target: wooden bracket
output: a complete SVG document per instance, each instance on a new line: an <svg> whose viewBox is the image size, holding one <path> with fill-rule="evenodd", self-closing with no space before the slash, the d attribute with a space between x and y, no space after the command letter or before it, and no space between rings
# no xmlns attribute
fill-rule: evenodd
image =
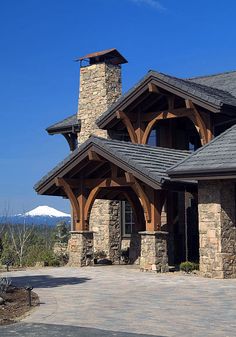
<svg viewBox="0 0 236 337"><path fill-rule="evenodd" d="M123 120L122 121L123 123L126 127L132 143L138 143L137 135L136 134L133 126L130 120L126 114L122 111L117 111L116 113L117 119Z"/></svg>
<svg viewBox="0 0 236 337"><path fill-rule="evenodd" d="M78 201L71 187L63 178L57 177L56 179L55 177L55 182L56 186L63 188L63 189L70 201L73 209L73 213L75 217L75 220L77 223L80 219L80 209Z"/></svg>

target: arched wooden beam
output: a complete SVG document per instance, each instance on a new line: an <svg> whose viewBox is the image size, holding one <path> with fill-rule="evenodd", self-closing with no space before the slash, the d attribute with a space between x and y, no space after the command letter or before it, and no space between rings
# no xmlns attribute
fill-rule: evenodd
<svg viewBox="0 0 236 337"><path fill-rule="evenodd" d="M144 210L145 216L146 221L149 222L151 221L151 213L150 202L148 197L144 190L140 184L131 173L126 172L125 174L126 176L127 182L132 183L131 187L140 199Z"/></svg>
<svg viewBox="0 0 236 337"><path fill-rule="evenodd" d="M165 111L161 112L158 113L156 117L151 120L148 124L145 130L143 135L141 144L146 144L148 140L149 134L150 136L151 131L156 123L160 120L173 118L186 116L187 114L185 109L183 109L183 113L181 113L179 112L178 114L174 112L168 111L170 112Z"/></svg>
<svg viewBox="0 0 236 337"><path fill-rule="evenodd" d="M75 217L75 221L78 222L79 222L80 218L80 209L78 201L72 189L68 183L62 178L57 177L56 179L55 177L55 182L56 186L63 188L63 189L70 201L73 209L73 213Z"/></svg>
<svg viewBox="0 0 236 337"><path fill-rule="evenodd" d="M84 209L84 219L87 223L89 222L89 218L90 212L94 202L96 199L97 195L101 189L102 188L99 184L98 186L94 187L91 191L87 199Z"/></svg>
<svg viewBox="0 0 236 337"><path fill-rule="evenodd" d="M122 111L117 111L116 114L117 118L121 120L126 127L132 143L138 143L137 135L136 134L132 124L130 120L126 114Z"/></svg>
<svg viewBox="0 0 236 337"><path fill-rule="evenodd" d="M208 133L207 128L201 116L196 107L192 101L188 99L185 100L186 104L186 107L194 110L194 115L196 122L195 126L197 125L199 128L199 132L201 136L201 141L202 145L203 145L207 144L209 140L208 137Z"/></svg>
<svg viewBox="0 0 236 337"><path fill-rule="evenodd" d="M64 136L68 143L70 150L70 151L74 151L76 149L76 145L77 135L73 133L62 133L63 137Z"/></svg>
<svg viewBox="0 0 236 337"><path fill-rule="evenodd" d="M190 119L193 123L199 134L201 139L202 145L207 143L207 130L205 124L196 108L193 105L189 106L188 104L187 109L183 108L182 113L180 110L178 113L174 111L169 111L159 112L159 114L149 122L144 132L142 139L141 144L147 144L148 138L155 124L160 120L174 118L186 117Z"/></svg>

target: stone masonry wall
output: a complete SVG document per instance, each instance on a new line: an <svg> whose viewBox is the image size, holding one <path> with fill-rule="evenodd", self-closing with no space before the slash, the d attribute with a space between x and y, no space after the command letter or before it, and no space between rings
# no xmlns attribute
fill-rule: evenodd
<svg viewBox="0 0 236 337"><path fill-rule="evenodd" d="M236 238L235 217L235 193L234 182L227 180L216 181L207 181L199 182L198 195L199 226L200 244L200 271L203 276L217 278L232 278L236 277L236 247L235 242Z"/></svg>
<svg viewBox="0 0 236 337"><path fill-rule="evenodd" d="M121 95L121 69L120 65L114 65L103 63L98 64L94 64L86 67L81 67L80 72L80 87L79 98L78 117L81 121L81 130L78 137L79 143L82 143L89 138L92 134L107 138L107 131L99 129L95 123L96 119L112 105Z"/></svg>
<svg viewBox="0 0 236 337"><path fill-rule="evenodd" d="M168 272L168 262L167 247L167 243L168 233L160 231L158 232L140 232L141 238L141 246L140 269L143 270L152 270L158 272Z"/></svg>
<svg viewBox="0 0 236 337"><path fill-rule="evenodd" d="M82 143L88 139L92 134L102 137L107 138L107 131L99 129L95 123L96 119L112 105L121 95L121 66L103 63L99 63L85 67L81 67L80 72L80 87L79 98L78 117L81 121L81 130L78 137L78 144ZM120 237L119 218L117 202L112 202L104 200L96 200L92 208L90 216L90 230L94 232L94 251L105 251L107 257L113 260L116 260Z"/></svg>
<svg viewBox="0 0 236 337"><path fill-rule="evenodd" d="M68 265L71 266L76 267L80 267L89 265L93 264L93 233L88 231L84 232L73 232L71 233L71 237L68 243L69 259Z"/></svg>

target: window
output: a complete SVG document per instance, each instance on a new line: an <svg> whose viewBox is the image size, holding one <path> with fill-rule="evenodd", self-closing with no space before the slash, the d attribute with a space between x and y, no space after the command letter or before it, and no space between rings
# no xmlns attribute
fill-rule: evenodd
<svg viewBox="0 0 236 337"><path fill-rule="evenodd" d="M122 220L121 218L122 224L122 236L130 236L132 233L134 225L134 220L133 211L129 203L125 201L122 201L121 207Z"/></svg>

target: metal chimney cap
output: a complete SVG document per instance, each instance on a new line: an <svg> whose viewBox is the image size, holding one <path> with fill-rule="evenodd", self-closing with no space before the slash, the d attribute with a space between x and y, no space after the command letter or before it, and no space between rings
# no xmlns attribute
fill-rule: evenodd
<svg viewBox="0 0 236 337"><path fill-rule="evenodd" d="M105 63L109 63L115 65L123 64L124 63L128 63L128 61L114 48L110 49L92 53L76 59L75 61L80 61L87 60L91 66L92 63L93 64L104 62Z"/></svg>

